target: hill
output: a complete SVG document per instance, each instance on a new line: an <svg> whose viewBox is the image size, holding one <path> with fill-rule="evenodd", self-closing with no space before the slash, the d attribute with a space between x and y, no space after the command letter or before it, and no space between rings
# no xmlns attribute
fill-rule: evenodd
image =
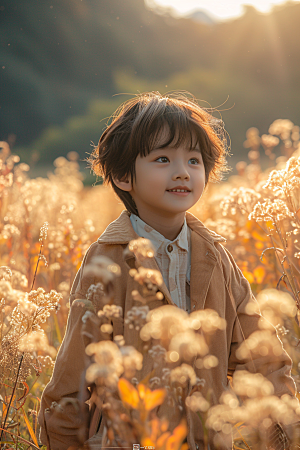
<svg viewBox="0 0 300 450"><path fill-rule="evenodd" d="M57 153L66 151L61 141L57 141L58 127L66 127L71 135L79 122L81 134L95 140L100 136L99 120L113 112L117 101L112 96L117 93L153 90L186 89L215 106L224 104L228 95L230 103L223 108L234 106L227 114L228 131L237 148L241 149L246 129L254 125L266 132L266 127L277 118L288 118L300 125L299 101L300 91L298 82L300 75L299 49L300 45L300 2L290 2L274 8L270 14L260 14L252 7L246 6L243 15L235 20L216 23L212 26L186 18L176 18L146 9L143 0L112 0L108 1L90 0L25 0L1 0L0 15L0 106L0 140L6 140L11 133L17 136L16 145L28 146L26 152L51 138L52 146L44 145L44 158L51 147ZM90 136L91 111L88 106L98 101L98 106L93 109L93 132ZM84 154L83 140L76 150ZM52 149L46 159L52 159Z"/></svg>
<svg viewBox="0 0 300 450"><path fill-rule="evenodd" d="M54 0L50 2L46 0L2 0L0 11L0 58L1 62L0 79L1 86L6 87L0 91L0 139L5 139L8 133L16 134L19 143L28 143L44 128L51 123L59 124L69 116L82 112L92 98L110 98L115 91L113 80L113 72L121 67L131 68L136 74L154 79L163 78L189 65L189 55L185 52L189 42L204 31L198 24L184 19L166 18L146 9L142 0L111 0L107 1L91 0Z"/></svg>

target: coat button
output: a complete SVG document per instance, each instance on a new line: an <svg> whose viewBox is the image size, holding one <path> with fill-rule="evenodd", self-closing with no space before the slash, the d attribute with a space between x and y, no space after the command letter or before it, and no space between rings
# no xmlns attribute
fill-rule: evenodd
<svg viewBox="0 0 300 450"><path fill-rule="evenodd" d="M193 308L194 310L196 306L196 305L194 303Z"/></svg>
<svg viewBox="0 0 300 450"><path fill-rule="evenodd" d="M172 253L173 247L170 243L167 248L167 249L170 253L171 251Z"/></svg>
<svg viewBox="0 0 300 450"><path fill-rule="evenodd" d="M199 446L200 445L196 444L196 450L199 450Z"/></svg>

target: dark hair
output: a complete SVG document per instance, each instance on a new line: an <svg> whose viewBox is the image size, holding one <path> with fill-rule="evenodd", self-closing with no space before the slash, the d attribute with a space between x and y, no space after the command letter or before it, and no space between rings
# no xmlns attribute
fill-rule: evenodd
<svg viewBox="0 0 300 450"><path fill-rule="evenodd" d="M228 154L226 134L222 121L215 118L205 108L201 108L194 98L189 98L186 93L177 92L163 96L158 92L148 92L137 95L122 104L112 116L112 120L103 133L88 160L95 174L101 176L105 184L110 184L129 212L138 215L136 205L130 194L118 188L113 182L113 178L121 180L131 175L131 180L136 180L135 163L137 156L146 156L154 148L163 129L167 128L169 132L166 140L160 147L166 147L172 144L176 149L183 142L187 141L191 147L199 143L205 169L205 186L210 181L217 182L223 179L222 174L231 170L227 165L226 156ZM193 143L193 139L196 135L197 141Z"/></svg>

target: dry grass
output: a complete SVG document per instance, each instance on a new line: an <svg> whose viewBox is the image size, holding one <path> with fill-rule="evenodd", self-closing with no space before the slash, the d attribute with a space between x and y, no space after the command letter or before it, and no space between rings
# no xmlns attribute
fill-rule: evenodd
<svg viewBox="0 0 300 450"><path fill-rule="evenodd" d="M0 333L0 392L1 448L38 448L38 415L41 394L50 377L56 352L64 334L68 313L68 300L70 285L89 245L96 240L110 222L118 217L123 208L110 189L102 187L84 188L75 153L70 153L67 159L60 157L55 162L55 172L47 178L27 179L28 166L19 162L19 157L12 156L6 143L2 143L0 158ZM275 121L270 128L270 135L259 137L257 129L248 129L246 145L249 149L250 164L240 162L237 167L239 174L231 177L226 183L211 185L203 197L190 211L211 229L227 238L226 247L230 250L257 297L262 313L276 328L285 348L293 360L293 375L299 392L300 350L300 332L295 317L299 309L300 251L298 236L300 232L300 160L299 129L288 121ZM200 413L206 431L209 427L219 430L226 440L233 428L236 448L248 448L252 442L258 449L266 439L266 431L272 422L300 419L298 406L287 397L277 398L273 396L272 386L268 381L247 373L240 373L233 379L233 392L220 398L220 405L210 408L209 401L201 395L201 384L187 360L165 376L164 381L152 378L146 387L129 383L142 363L139 352L129 351L122 341L111 343L111 351L117 363L110 368L102 359L103 346L110 343L106 341L87 349L94 361L87 373L89 380L95 381L99 389L117 390L121 402L137 412L144 426L139 435L128 436L128 427L123 429L123 439L130 442L137 436L145 446L166 449L168 424L148 414L156 406L167 399ZM143 335L160 332L164 337L164 325L178 320L182 339L208 370L218 362L209 353L204 334L203 339L198 342L188 320L184 322L177 307L164 312L168 320L158 323L153 314L147 321L147 306L144 300L145 305L135 309L127 319L132 326L138 326ZM129 274L145 287L145 295L156 295L156 287L160 282L160 274L148 273L142 267L143 258L153 257L153 251L146 242L132 242L130 250L138 255L141 267ZM174 335L173 342L164 342L150 350L157 361L167 359L182 350ZM251 348L264 344L267 353L273 347L269 329L260 329ZM110 333L109 320L113 314L119 314L107 305L103 309L104 321L99 317L99 326L106 325L105 332ZM270 168L263 172L260 163L260 144L269 158ZM115 431L109 421L118 423L118 417L113 415L117 408L106 411L111 438ZM185 422L177 431L178 448L184 450ZM276 160L274 150L279 141L283 155ZM102 269L109 279L117 274L104 265ZM184 390L188 380L196 387L189 395ZM215 328L223 325L219 318L214 317ZM138 432L131 416L126 421ZM104 367L109 375L104 378L99 375ZM175 385L175 391L167 395L168 387ZM237 395L244 397L244 404L240 406ZM151 438L146 438L145 430L152 430ZM247 352L247 348L241 346L240 352Z"/></svg>

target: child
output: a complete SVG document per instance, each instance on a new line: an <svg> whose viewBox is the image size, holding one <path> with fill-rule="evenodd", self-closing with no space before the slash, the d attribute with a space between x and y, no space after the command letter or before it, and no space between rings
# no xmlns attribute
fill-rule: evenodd
<svg viewBox="0 0 300 450"><path fill-rule="evenodd" d="M84 310L79 300L85 298L89 286L98 281L84 270L93 256L105 255L121 266L121 276L115 283L115 304L122 307L123 318L136 303L130 293L138 287L128 273L135 263L134 256L123 257L123 252L130 241L139 237L149 238L156 250L156 257L149 260L147 267L161 271L164 281L160 289L163 295L163 300L153 300L148 304L150 309L166 304L171 304L190 312L206 308L214 309L227 323L226 329L218 331L211 340L209 352L218 358L219 364L209 370L194 368L198 377L205 380L203 395L212 387L211 404L217 404L221 395L228 387L228 378L238 369L260 372L273 383L276 395L280 396L286 393L295 396L295 385L291 376L291 360L285 351L274 360L268 356L268 365L263 357L248 361L241 361L236 356L236 350L243 340L258 328L259 315L248 315L246 311L247 303L255 301L249 285L231 255L222 244L224 238L208 229L195 217L187 212L200 198L210 181L220 181L223 172L228 170L226 163L226 141L224 131L214 118L194 101L182 94L162 96L156 91L139 95L123 104L117 111L112 122L103 133L93 154L92 167L114 190L126 207L117 220L111 223L97 241L88 250L73 284L70 297L70 312L65 336L57 357L53 375L43 394L39 419L42 429L42 442L47 444L46 427L52 450L65 450L70 446L79 447L76 401L84 368L85 343L80 332ZM191 450L203 450L203 429L198 415L188 409L187 414L188 432L187 441ZM140 351L143 344L137 331L129 329L121 318L114 321L112 337L123 334L127 345L132 345ZM138 381L142 380L153 369L153 360L145 354L142 370L137 372ZM167 416L172 430L178 423L178 417L164 404L160 409L160 417ZM210 449L215 449L214 432L210 432ZM64 399L63 414L55 402ZM101 436L104 428L96 426L93 431Z"/></svg>

